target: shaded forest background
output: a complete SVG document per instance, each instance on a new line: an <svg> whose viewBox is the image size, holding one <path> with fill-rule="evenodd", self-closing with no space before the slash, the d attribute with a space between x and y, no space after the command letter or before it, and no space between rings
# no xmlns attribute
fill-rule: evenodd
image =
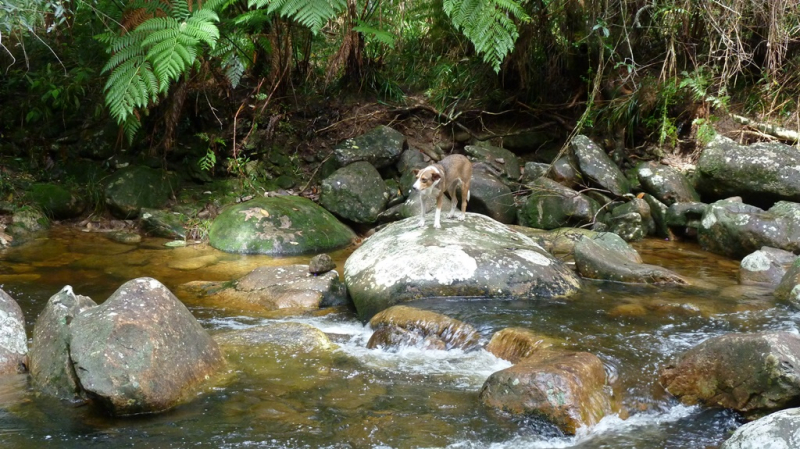
<svg viewBox="0 0 800 449"><path fill-rule="evenodd" d="M357 134L361 123L375 117L385 122L413 116L421 117L453 135L481 140L511 138L523 132L537 136L533 145L558 146L576 132L590 134L625 158L662 158L666 154L690 155L729 121L732 113L795 130L800 129L800 4L795 0L286 0L4 0L0 5L0 153L47 165L47 158L70 156L54 150L56 142L78 142L97 129L107 129L115 148L133 154L185 161L210 172L242 174L245 162L263 155L265 146L281 145L311 160L326 143ZM740 131L742 138L772 138L755 129Z"/></svg>

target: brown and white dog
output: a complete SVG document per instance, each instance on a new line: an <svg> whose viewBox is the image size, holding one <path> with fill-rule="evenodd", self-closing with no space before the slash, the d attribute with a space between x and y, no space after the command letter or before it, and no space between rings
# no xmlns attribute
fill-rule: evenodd
<svg viewBox="0 0 800 449"><path fill-rule="evenodd" d="M433 195L434 191L438 189L434 228L441 228L440 219L443 198L446 190L451 201L451 210L447 218L454 218L457 201L456 188L460 186L461 196L461 221L465 220L467 203L470 197L470 185L472 174L472 164L464 155L454 154L446 157L438 163L430 165L421 170L414 170L413 173L417 179L413 185L414 189L420 192L421 213L420 226L425 226L425 202L426 196Z"/></svg>

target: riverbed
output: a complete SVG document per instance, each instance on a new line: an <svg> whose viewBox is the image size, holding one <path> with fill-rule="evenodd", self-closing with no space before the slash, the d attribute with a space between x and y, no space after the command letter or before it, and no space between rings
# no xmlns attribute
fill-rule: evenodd
<svg viewBox="0 0 800 449"><path fill-rule="evenodd" d="M384 448L717 448L743 420L730 411L683 406L657 384L658 371L668 360L711 336L734 332L779 331L799 332L800 314L776 302L767 291L737 286L738 262L705 252L692 242L672 242L652 239L635 244L645 262L665 266L692 280L690 287L654 287L585 281L581 294L567 300L429 299L409 304L451 316L476 326L485 343L495 331L511 326L527 328L557 340L563 348L594 353L603 360L623 411L571 436L561 435L555 428L534 419L513 418L481 407L476 396L487 376L511 364L482 350L473 352L425 350L413 347L394 352L365 349L371 330L348 309L296 316L207 307L197 298L179 296L211 334L260 325L277 320L310 324L329 334L338 347L333 353L244 352L230 355L231 380L203 391L192 402L158 415L121 419L111 418L88 406L73 407L36 394L25 375L0 378L0 445L5 448L51 447ZM106 235L60 226L40 238L16 247L0 249L0 286L20 303L26 317L29 337L36 318L49 298L66 285L100 303L129 279L146 276L158 279L174 292L185 282L232 280L259 266L307 263L309 257L279 259L222 253L201 243L173 249L162 239L146 238L134 245L112 242ZM340 271L351 248L332 254Z"/></svg>

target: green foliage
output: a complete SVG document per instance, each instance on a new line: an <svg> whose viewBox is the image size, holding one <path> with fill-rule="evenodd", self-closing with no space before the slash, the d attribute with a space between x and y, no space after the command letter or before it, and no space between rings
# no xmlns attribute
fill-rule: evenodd
<svg viewBox="0 0 800 449"><path fill-rule="evenodd" d="M500 66L504 59L514 48L514 44L519 35L516 25L512 18L525 22L530 19L521 6L513 0L443 0L443 9L451 19L454 26L461 31L473 44L478 54L482 55L484 61L492 66L495 72L499 72Z"/></svg>
<svg viewBox="0 0 800 449"><path fill-rule="evenodd" d="M198 164L202 170L213 172L217 162L217 152L219 151L219 147L225 147L226 145L225 141L220 136L211 136L206 133L200 133L196 135L208 144L205 155L198 160Z"/></svg>
<svg viewBox="0 0 800 449"><path fill-rule="evenodd" d="M713 126L713 122L717 119L714 115L707 118L698 118L692 121L692 125L696 130L696 142L698 146L703 147L712 141L716 135L716 132Z"/></svg>
<svg viewBox="0 0 800 449"><path fill-rule="evenodd" d="M281 16L290 18L311 29L314 33L318 33L325 24L331 19L337 16L346 9L346 2L343 0L248 0L248 7L253 8L261 9L266 7L267 14L277 13Z"/></svg>
<svg viewBox="0 0 800 449"><path fill-rule="evenodd" d="M130 141L141 126L137 110L144 110L158 102L159 95L167 92L172 82L187 74L192 68L204 44L213 49L220 35L216 23L220 20L214 9L220 6L221 0L207 2L204 6L190 13L187 0L175 0L171 5L169 17L152 17L125 34L110 32L98 35L97 39L106 45L107 51L113 54L101 71L110 73L104 88L107 106L112 117L123 126L126 137Z"/></svg>
<svg viewBox="0 0 800 449"><path fill-rule="evenodd" d="M726 95L715 95L711 94L710 89L714 83L709 69L705 66L701 66L690 74L683 70L682 74L684 78L679 85L681 89L685 88L690 91L694 100L703 102L708 104L714 108L722 109L726 109L730 98ZM721 85L724 89L724 84Z"/></svg>

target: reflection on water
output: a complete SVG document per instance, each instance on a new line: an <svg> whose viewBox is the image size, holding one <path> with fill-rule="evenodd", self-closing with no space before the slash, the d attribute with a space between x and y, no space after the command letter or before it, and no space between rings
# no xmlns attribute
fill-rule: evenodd
<svg viewBox="0 0 800 449"><path fill-rule="evenodd" d="M125 419L109 419L90 407L71 408L34 394L24 375L0 378L0 444L4 447L134 447L397 448L436 447L459 448L714 448L740 423L734 413L682 406L666 395L656 382L658 369L671 357L704 340L723 333L774 330L798 331L799 315L774 302L764 291L736 288L737 262L705 253L695 245L651 240L637 245L646 262L665 266L691 279L691 287L669 288L588 282L580 295L569 300L549 301L429 299L413 304L468 322L478 329L484 341L502 327L524 327L559 341L565 348L596 353L605 363L628 417L611 416L572 437L563 437L553 428L537 420L507 417L481 408L476 396L487 375L510 364L485 352L433 351L411 348L391 353L365 349L371 331L346 310L320 316L279 318L312 325L329 334L339 347L331 352L290 353L279 348L258 351L243 349L229 355L230 381L198 395L195 401L159 415ZM226 254L203 245L169 249L163 240L147 239L136 245L115 244L101 235L57 227L48 238L0 251L0 285L23 306L29 329L49 297L66 285L100 303L124 282L143 275L156 278L174 291L183 283L200 280L220 281L238 278L258 266L308 262L308 256L286 259ZM211 333L266 324L270 318L205 307L195 298L180 297ZM340 270L348 251L333 254Z"/></svg>

